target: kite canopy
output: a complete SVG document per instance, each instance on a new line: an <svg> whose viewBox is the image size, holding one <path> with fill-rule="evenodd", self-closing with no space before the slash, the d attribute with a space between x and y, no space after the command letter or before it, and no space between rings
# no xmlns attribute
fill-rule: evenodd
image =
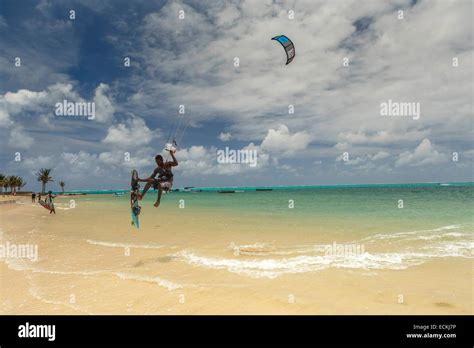
<svg viewBox="0 0 474 348"><path fill-rule="evenodd" d="M295 56L295 49L293 43L287 36L283 35L279 35L274 37L271 39L277 41L282 45L285 50L287 57L286 65L287 65L292 62Z"/></svg>

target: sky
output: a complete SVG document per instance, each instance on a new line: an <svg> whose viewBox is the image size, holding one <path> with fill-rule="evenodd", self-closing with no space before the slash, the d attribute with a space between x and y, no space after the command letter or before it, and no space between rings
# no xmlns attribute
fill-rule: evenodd
<svg viewBox="0 0 474 348"><path fill-rule="evenodd" d="M174 186L221 187L276 185L314 185L473 181L473 4L472 0L394 1L359 0L315 1L210 1L96 0L58 1L0 0L0 174L22 176L27 183L25 189L40 190L35 174L41 168L51 168L54 181L47 187L59 191L59 181L65 181L67 190L128 188L131 169L136 168L141 177L146 177L154 170L154 155L165 154L164 146L174 136L178 137ZM94 103L95 118L58 115L56 106L65 100L72 103ZM257 151L257 163L219 163L217 153L224 149ZM297 57L287 66L285 51L272 37L286 34L294 44ZM381 109L389 103L414 106L406 115L384 114Z"/></svg>

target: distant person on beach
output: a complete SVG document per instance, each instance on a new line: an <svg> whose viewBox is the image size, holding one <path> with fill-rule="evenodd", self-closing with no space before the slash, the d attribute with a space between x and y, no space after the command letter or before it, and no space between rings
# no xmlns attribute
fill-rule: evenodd
<svg viewBox="0 0 474 348"><path fill-rule="evenodd" d="M41 193L38 193L38 202L41 201Z"/></svg>
<svg viewBox="0 0 474 348"><path fill-rule="evenodd" d="M155 160L157 166L149 178L143 179L138 178L138 181L147 182L141 194L137 194L138 199L142 200L148 190L152 185L154 189L158 189L158 194L156 202L154 204L155 207L158 207L160 203L161 197L163 191L168 192L172 188L173 178L172 167L179 166L175 156L176 150L172 149L173 150L168 150L173 160L174 161L165 161L161 155L156 155Z"/></svg>
<svg viewBox="0 0 474 348"><path fill-rule="evenodd" d="M45 199L45 203L51 206L50 214L52 213L56 214L54 204L53 198L57 197L52 194L52 191L48 191L48 193Z"/></svg>
<svg viewBox="0 0 474 348"><path fill-rule="evenodd" d="M36 201L36 193L33 192L31 197L32 199L32 203L35 203Z"/></svg>

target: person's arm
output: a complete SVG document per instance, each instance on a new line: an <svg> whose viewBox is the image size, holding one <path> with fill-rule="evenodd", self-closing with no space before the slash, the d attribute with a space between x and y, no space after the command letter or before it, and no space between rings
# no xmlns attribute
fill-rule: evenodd
<svg viewBox="0 0 474 348"><path fill-rule="evenodd" d="M168 165L172 167L177 166L178 166L178 162L175 156L175 154L176 150L171 150L169 151L171 156L173 160L172 162L170 161L169 160Z"/></svg>

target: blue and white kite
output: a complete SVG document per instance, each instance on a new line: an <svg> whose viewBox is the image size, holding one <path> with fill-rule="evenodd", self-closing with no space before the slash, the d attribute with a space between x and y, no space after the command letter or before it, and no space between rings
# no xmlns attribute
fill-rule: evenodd
<svg viewBox="0 0 474 348"><path fill-rule="evenodd" d="M287 65L292 62L295 56L295 49L293 43L287 36L283 35L279 35L274 37L271 39L277 41L282 45L285 50L287 57L286 65Z"/></svg>

